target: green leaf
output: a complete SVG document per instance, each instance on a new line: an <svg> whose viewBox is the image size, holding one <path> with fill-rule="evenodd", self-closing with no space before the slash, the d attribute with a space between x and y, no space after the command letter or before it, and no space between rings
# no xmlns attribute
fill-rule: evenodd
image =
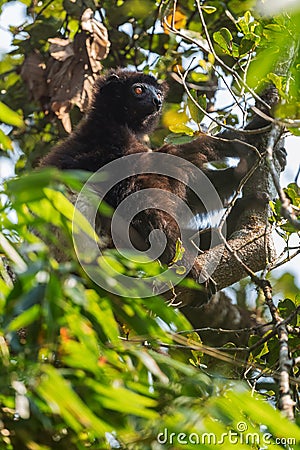
<svg viewBox="0 0 300 450"><path fill-rule="evenodd" d="M119 332L116 320L114 316L110 302L106 299L101 299L100 303L99 298L95 291L89 290L86 291L87 303L86 309L95 319L103 330L107 338L107 340L116 345L119 341Z"/></svg>
<svg viewBox="0 0 300 450"><path fill-rule="evenodd" d="M250 11L246 11L244 15L245 22L248 24L249 24L251 19L251 15Z"/></svg>
<svg viewBox="0 0 300 450"><path fill-rule="evenodd" d="M0 129L0 146L1 150L11 150L12 148L12 142L10 138Z"/></svg>
<svg viewBox="0 0 300 450"><path fill-rule="evenodd" d="M230 392L228 395L229 403L225 398L221 399L224 404L226 400L229 407L235 410L242 410L246 416L253 419L257 422L263 424L268 427L275 436L290 438L291 436L298 441L300 440L300 429L297 425L292 423L287 419L278 411L276 411L270 404L258 400L249 393L244 392L242 395L237 392Z"/></svg>
<svg viewBox="0 0 300 450"><path fill-rule="evenodd" d="M290 133L296 136L300 136L300 128L288 128L290 127L287 128Z"/></svg>
<svg viewBox="0 0 300 450"><path fill-rule="evenodd" d="M207 74L197 72L193 72L191 75L191 78L196 82L204 82L208 81L209 77Z"/></svg>
<svg viewBox="0 0 300 450"><path fill-rule="evenodd" d="M187 271L186 267L181 265L179 265L175 264L171 267L176 270L175 271L177 275L184 275Z"/></svg>
<svg viewBox="0 0 300 450"><path fill-rule="evenodd" d="M208 14L210 14L214 13L217 9L216 7L208 6L203 6L201 7L203 11L204 11Z"/></svg>
<svg viewBox="0 0 300 450"><path fill-rule="evenodd" d="M249 24L244 18L240 18L236 24L237 28L245 35L247 35L249 32Z"/></svg>
<svg viewBox="0 0 300 450"><path fill-rule="evenodd" d="M0 122L3 122L9 125L10 125L21 128L24 127L24 122L22 116L20 115L16 112L11 109L6 105L2 102L0 102Z"/></svg>
<svg viewBox="0 0 300 450"><path fill-rule="evenodd" d="M198 124L202 121L205 115L203 111L192 101L190 97L188 97L188 101L187 102L190 113L193 120ZM193 91L191 91L191 94L197 103L199 104L202 109L206 110L207 103L206 101L206 97L205 95L201 96L196 99L195 97L196 93Z"/></svg>
<svg viewBox="0 0 300 450"><path fill-rule="evenodd" d="M274 72L277 62L278 61L282 60L283 55L288 54L287 46L290 41L289 30L280 28L277 32L271 29L264 29L265 41L263 46L261 46L257 52L256 57L252 60L247 73L247 84L253 88L260 84L268 75L270 73Z"/></svg>
<svg viewBox="0 0 300 450"><path fill-rule="evenodd" d="M15 197L14 201L18 204L22 204L44 198L43 188L48 186L50 184L51 180L55 180L55 173L58 173L56 169L45 169L47 170L36 171L26 174L21 177L10 180L7 183L7 191Z"/></svg>
<svg viewBox="0 0 300 450"><path fill-rule="evenodd" d="M290 183L284 190L285 192L291 200L293 205L297 207L298 209L300 206L300 190L299 186L295 183Z"/></svg>
<svg viewBox="0 0 300 450"><path fill-rule="evenodd" d="M262 357L269 353L268 341L259 346L257 346L252 352L252 356L255 357L256 360L262 359ZM252 335L249 340L249 345L251 346L257 343L261 338L260 336ZM269 331L263 336L266 336L271 333Z"/></svg>
<svg viewBox="0 0 300 450"><path fill-rule="evenodd" d="M164 140L165 143L170 144L179 145L183 144L188 143L195 139L195 136L192 136L180 133L171 133L173 134L169 134Z"/></svg>
<svg viewBox="0 0 300 450"><path fill-rule="evenodd" d="M246 55L254 48L255 44L255 42L246 38L243 38L238 48L238 52L241 57Z"/></svg>
<svg viewBox="0 0 300 450"><path fill-rule="evenodd" d="M181 260L182 260L183 256L185 252L185 249L182 244L182 241L178 238L176 242L176 245L175 254L170 264L172 264L176 263Z"/></svg>
<svg viewBox="0 0 300 450"><path fill-rule="evenodd" d="M86 381L86 385L92 388L97 395L102 406L108 409L116 411L121 411L125 414L133 414L139 417L144 417L148 419L153 419L158 418L158 413L154 410L148 408L154 408L157 404L156 400L136 393L121 387L115 387L105 386L89 378Z"/></svg>
<svg viewBox="0 0 300 450"><path fill-rule="evenodd" d="M15 249L12 243L6 238L4 234L0 233L0 249L7 255L8 259L14 263L17 269L21 272L26 270L27 266L25 262L19 254Z"/></svg>
<svg viewBox="0 0 300 450"><path fill-rule="evenodd" d="M53 207L52 203L47 199L45 198L40 199L40 200L30 203L30 210L35 216L39 217L45 222L48 224L52 223L50 224L60 227L64 226L63 225L62 215L60 213L57 209Z"/></svg>
<svg viewBox="0 0 300 450"><path fill-rule="evenodd" d="M276 109L276 117L283 119L300 119L300 102L295 101L292 97L285 102L278 105Z"/></svg>
<svg viewBox="0 0 300 450"><path fill-rule="evenodd" d="M267 24L265 27L265 28L273 31L281 33L280 32L282 31L282 27L280 25L276 24Z"/></svg>
<svg viewBox="0 0 300 450"><path fill-rule="evenodd" d="M84 369L96 375L99 375L100 369L98 362L98 356L97 352L93 352L84 345L71 339L66 339L62 344L63 355L62 356L62 362L68 366L74 368Z"/></svg>
<svg viewBox="0 0 300 450"><path fill-rule="evenodd" d="M288 318L295 310L296 306L293 301L287 298L282 301L279 302L278 307L281 317L284 319ZM291 322L288 322L295 327L297 324L297 318L296 314Z"/></svg>
<svg viewBox="0 0 300 450"><path fill-rule="evenodd" d="M278 76L277 74L273 73L269 73L267 76L267 77L275 86L278 90L281 95L284 94L282 90L283 86L283 83L285 78L282 76Z"/></svg>
<svg viewBox="0 0 300 450"><path fill-rule="evenodd" d="M295 295L299 294L299 289L297 286L295 276L292 274L287 272L287 273L282 274L276 281L274 288L278 292L280 292L281 296L286 298L287 299L295 299ZM287 303L283 305L288 307L289 303L288 301Z"/></svg>
<svg viewBox="0 0 300 450"><path fill-rule="evenodd" d="M38 318L40 314L41 308L39 304L36 304L22 313L14 319L12 320L8 326L8 331L16 331L26 327L31 324Z"/></svg>
<svg viewBox="0 0 300 450"><path fill-rule="evenodd" d="M44 375L41 377L40 382L36 388L37 392L49 405L55 414L59 413L70 427L76 432L86 429L92 429L95 434L99 437L103 436L106 431L112 429L104 420L97 417L81 398L73 390L70 383L53 367L49 365L44 365L41 369Z"/></svg>
<svg viewBox="0 0 300 450"><path fill-rule="evenodd" d="M179 123L169 126L170 131L171 131L174 133L187 134L185 135L193 136L194 134L194 130L186 125L182 123Z"/></svg>

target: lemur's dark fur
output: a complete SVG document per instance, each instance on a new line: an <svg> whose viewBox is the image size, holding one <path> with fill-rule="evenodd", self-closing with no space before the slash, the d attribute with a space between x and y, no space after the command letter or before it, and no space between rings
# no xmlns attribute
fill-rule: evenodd
<svg viewBox="0 0 300 450"><path fill-rule="evenodd" d="M94 172L116 158L137 153L145 153L144 162L146 169L147 163L147 154L152 151L142 141L141 136L152 131L156 125L167 89L166 83L160 83L152 76L141 73L118 69L99 79L95 87L94 99L87 116L70 136L54 148L41 162L41 166L55 166L61 169L80 169ZM255 153L248 144L235 140L230 141L223 139L224 135L213 137L203 134L193 141L182 145L165 145L154 151L178 156L202 169L210 179L224 202L232 195L256 158ZM106 199L115 209L128 195L146 188L156 188L171 192L186 202L195 213L205 213L203 205L188 188L190 174L183 163L177 169L176 179L160 175L148 174L133 176L121 182L109 192ZM138 213L131 224L146 243L150 232L155 229L161 229L167 238L166 248L161 257L162 263L170 263L174 256L176 243L181 234L178 225L170 215L159 209L152 208ZM211 161L218 161L230 156L239 158L239 165L222 170L209 170L205 164ZM191 272L192 278L198 279L198 271L194 266ZM233 231L235 218L233 213L229 230ZM207 248L207 241L199 245L203 249ZM265 127L266 122L258 124ZM187 260L189 251L184 255ZM171 203L168 210L172 210Z"/></svg>

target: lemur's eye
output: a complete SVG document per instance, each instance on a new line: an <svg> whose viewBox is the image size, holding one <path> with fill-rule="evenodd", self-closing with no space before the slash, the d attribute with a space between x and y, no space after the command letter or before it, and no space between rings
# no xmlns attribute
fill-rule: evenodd
<svg viewBox="0 0 300 450"><path fill-rule="evenodd" d="M143 88L140 86L136 86L134 89L135 94L140 95L143 93Z"/></svg>

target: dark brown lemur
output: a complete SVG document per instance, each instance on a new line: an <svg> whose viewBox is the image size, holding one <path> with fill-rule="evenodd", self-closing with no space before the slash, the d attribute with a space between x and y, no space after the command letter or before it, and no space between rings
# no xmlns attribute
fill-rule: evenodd
<svg viewBox="0 0 300 450"><path fill-rule="evenodd" d="M42 159L40 166L55 166L61 169L79 169L94 172L110 162L125 155L143 154L143 168L147 168L150 149L142 141L141 136L152 131L155 127L159 118L167 87L165 83L159 83L153 76L119 69L110 71L106 76L100 78L96 84L93 102L86 117L69 137L54 148ZM226 132L215 137L203 134L189 143L181 145L164 145L154 151L158 153L178 156L184 160L190 162L205 173L214 185L224 205L237 189L240 182L255 161L257 156L252 146L248 144L247 137L243 136L243 141L232 135L228 141ZM105 199L115 209L127 196L145 189L154 188L171 193L188 204L193 213L205 216L207 212L202 203L189 188L193 175L187 170L184 163L176 168L176 176L172 178L166 176L148 173L132 176L120 182L110 190ZM138 213L132 221L132 228L138 237L137 247L144 249L149 245L148 236L155 229L162 230L166 237L166 246L160 258L161 262L168 264L174 259L177 240L182 236L179 227L173 215L164 211L173 211L174 205L171 199L164 196L164 210L154 208L143 210L143 204L137 205ZM238 157L239 161L236 167L232 167L222 170L210 170L206 163L223 160L227 157ZM235 229L236 216L242 208L247 208L247 201L240 200L229 216L228 228L232 233ZM199 292L193 304L200 305L207 302L209 295L205 292ZM207 237L200 242L200 250L209 248L210 233L204 233ZM195 264L188 275L199 281L199 268ZM189 264L189 249L185 250L183 264ZM259 120L259 127L266 126L266 122ZM247 128L252 129L251 122ZM192 235L196 230L190 230Z"/></svg>

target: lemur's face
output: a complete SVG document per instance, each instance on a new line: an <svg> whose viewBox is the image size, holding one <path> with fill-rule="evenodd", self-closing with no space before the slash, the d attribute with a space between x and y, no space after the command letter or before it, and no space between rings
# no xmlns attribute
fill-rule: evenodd
<svg viewBox="0 0 300 450"><path fill-rule="evenodd" d="M143 131L146 129L152 128L152 124L156 123L160 115L166 89L164 85L158 83L154 77L138 73L126 81L126 95L124 95L124 101L123 105L124 117L120 120L124 120L131 129L135 131Z"/></svg>
<svg viewBox="0 0 300 450"><path fill-rule="evenodd" d="M121 71L117 71L106 78L100 88L100 94L108 108L108 110L112 117L117 123L126 125L133 131L137 133L142 133L150 130L157 121L160 114L163 102L164 96L167 90L166 84L158 82L154 77L140 72ZM99 99L99 109L101 106L101 99Z"/></svg>
<svg viewBox="0 0 300 450"><path fill-rule="evenodd" d="M162 105L163 97L163 93L159 86L152 85L145 83L140 82L133 84L130 88L130 94L128 98L128 112L134 116L138 117L141 119L148 117L150 115L159 113L161 109Z"/></svg>

